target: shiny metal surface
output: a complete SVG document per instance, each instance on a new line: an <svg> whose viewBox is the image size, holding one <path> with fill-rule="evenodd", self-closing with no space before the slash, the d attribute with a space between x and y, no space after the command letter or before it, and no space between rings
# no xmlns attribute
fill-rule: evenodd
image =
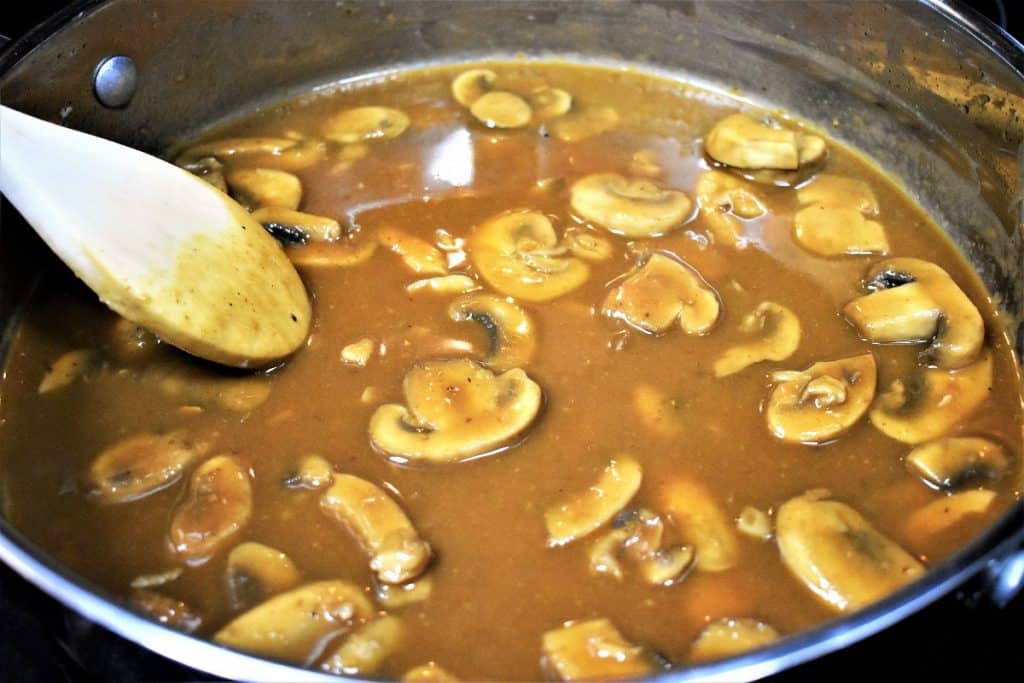
<svg viewBox="0 0 1024 683"><path fill-rule="evenodd" d="M138 71L134 62L130 57L123 55L113 55L102 60L96 66L93 76L93 91L98 101L105 107L117 109L127 106L134 94L138 85Z"/></svg>
<svg viewBox="0 0 1024 683"><path fill-rule="evenodd" d="M1024 350L1024 235L1019 148L1024 135L1024 55L1019 44L954 4L933 2L895 4L769 0L763 2L647 0L631 2L528 0L449 3L367 2L210 3L199 0L113 0L107 3L84 2L0 55L0 85L7 105L157 153L211 123L312 88L414 65L494 55L609 61L673 77L681 76L751 102L784 108L861 150L906 187L965 253L1006 315L1008 332L1019 354ZM787 638L765 650L698 667L677 669L664 677L673 680L741 680L764 676L848 645L898 621L990 567L1017 567L1017 561L1003 562L1024 543L1024 504L1019 503L986 534L912 586L863 611ZM259 680L325 678L317 673L255 659L157 625L126 611L116 599L62 570L0 517L0 558L49 593L109 629L166 656L223 676ZM36 261L11 258L28 246L44 262L44 254L25 232L9 226L0 234L0 319L8 333L40 267ZM107 109L93 97L92 66L110 54L130 54L139 68L135 97L121 109ZM1008 592L1019 587L1012 574L990 569Z"/></svg>

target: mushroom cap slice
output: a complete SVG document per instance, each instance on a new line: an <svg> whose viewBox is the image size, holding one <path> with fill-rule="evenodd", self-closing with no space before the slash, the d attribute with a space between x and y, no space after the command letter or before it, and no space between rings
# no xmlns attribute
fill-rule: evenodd
<svg viewBox="0 0 1024 683"><path fill-rule="evenodd" d="M404 623L398 617L383 615L366 623L351 633L320 666L321 670L337 675L353 676L374 673L382 662L400 647L404 634Z"/></svg>
<svg viewBox="0 0 1024 683"><path fill-rule="evenodd" d="M205 561L246 525L252 513L252 490L250 472L236 458L226 455L220 455L207 460L193 472L186 497L179 503L172 516L169 533L171 547L175 554L190 563L197 564Z"/></svg>
<svg viewBox="0 0 1024 683"><path fill-rule="evenodd" d="M856 210L866 216L876 216L879 210L877 198L869 185L861 180L848 177L829 174L819 174L810 182L801 186L796 190L798 201L801 205L819 205L831 208L836 207L848 207Z"/></svg>
<svg viewBox="0 0 1024 683"><path fill-rule="evenodd" d="M825 499L827 492L812 491L791 499L780 507L776 516L776 538L783 562L789 570L826 604L840 612L853 611L884 597L923 574L925 569L921 563L897 544L879 532L853 508L843 503Z"/></svg>
<svg viewBox="0 0 1024 683"><path fill-rule="evenodd" d="M345 144L377 139L390 139L400 135L408 128L410 121L406 114L394 108L372 106L366 106L348 109L326 120L321 127L322 134L328 139Z"/></svg>
<svg viewBox="0 0 1024 683"><path fill-rule="evenodd" d="M435 276L414 281L406 286L406 292L410 294L429 293L444 295L454 295L467 293L480 288L479 284L470 276L462 274L453 274L449 275Z"/></svg>
<svg viewBox="0 0 1024 683"><path fill-rule="evenodd" d="M616 173L590 174L574 183L570 190L572 208L579 216L616 234L632 238L658 236L680 226L689 215L693 206L691 199L682 192L661 188L648 179L628 179Z"/></svg>
<svg viewBox="0 0 1024 683"><path fill-rule="evenodd" d="M335 219L279 206L266 206L253 212L252 217L275 237L287 243L304 244L310 241L317 242L341 240L343 232L341 226Z"/></svg>
<svg viewBox="0 0 1024 683"><path fill-rule="evenodd" d="M705 150L712 159L728 166L746 169L796 170L802 165L820 160L826 152L824 141L817 136L807 135L786 129L771 127L745 114L733 114L719 121L708 134L705 140Z"/></svg>
<svg viewBox="0 0 1024 683"><path fill-rule="evenodd" d="M558 244L558 239L550 220L542 213L525 210L514 210L494 216L476 228L467 245L473 263L487 282L503 294L530 301L546 301L562 296L583 284L589 276L589 266L583 260L567 255Z"/></svg>
<svg viewBox="0 0 1024 683"><path fill-rule="evenodd" d="M551 130L558 139L564 142L571 143L578 142L605 132L615 127L620 119L617 109L607 106L587 107L569 112L553 121L550 125Z"/></svg>
<svg viewBox="0 0 1024 683"><path fill-rule="evenodd" d="M735 655L762 647L779 639L779 632L769 625L752 618L723 618L710 623L698 634L691 647L690 658L694 661L706 661Z"/></svg>
<svg viewBox="0 0 1024 683"><path fill-rule="evenodd" d="M740 328L743 332L756 335L756 339L732 347L714 361L713 369L716 377L720 378L734 374L756 363L768 360L773 361L785 360L797 350L801 337L801 326L798 317L789 309L775 302L767 301L761 303L741 321Z"/></svg>
<svg viewBox="0 0 1024 683"><path fill-rule="evenodd" d="M331 580L309 583L276 596L241 614L216 633L212 639L219 644L266 657L307 664L318 654L318 647L328 638L351 630L373 615L374 610L360 586L344 581Z"/></svg>
<svg viewBox="0 0 1024 683"><path fill-rule="evenodd" d="M740 551L739 541L731 520L719 503L705 486L696 480L679 477L662 484L659 493L660 509L666 510L685 540L693 544L696 552L696 568L702 571L717 572L732 568L739 561Z"/></svg>
<svg viewBox="0 0 1024 683"><path fill-rule="evenodd" d="M130 601L133 607L142 612L150 618L165 626L188 633L193 633L199 629L203 623L202 615L187 603L151 590L142 588L133 590L130 595Z"/></svg>
<svg viewBox="0 0 1024 683"><path fill-rule="evenodd" d="M871 188L861 180L828 174L822 174L797 190L798 201L804 207L794 215L794 234L798 243L812 253L824 256L838 256L848 254L887 253L890 247L883 224L868 219L876 216L879 209L877 200Z"/></svg>
<svg viewBox="0 0 1024 683"><path fill-rule="evenodd" d="M530 93L529 102L534 111L534 119L542 121L565 115L572 107L572 97L569 93L562 89L545 86Z"/></svg>
<svg viewBox="0 0 1024 683"><path fill-rule="evenodd" d="M642 647L628 642L613 624L606 617L584 621L569 622L562 626L544 633L542 643L543 663L558 680L566 681L589 680L601 680L644 677L659 669L652 654Z"/></svg>
<svg viewBox="0 0 1024 683"><path fill-rule="evenodd" d="M530 427L538 416L542 403L542 390L520 369L513 369L497 375L471 359L425 361L414 366L404 377L403 387L408 407L396 404L386 404L377 409L370 420L369 431L373 446L394 461L437 463L455 462L491 453L510 445Z"/></svg>
<svg viewBox="0 0 1024 683"><path fill-rule="evenodd" d="M621 320L642 331L654 334L666 332L676 321L687 334L697 335L709 333L719 318L721 306L718 294L693 268L664 254L656 252L652 254L621 283L608 294L602 305L602 313L609 317Z"/></svg>
<svg viewBox="0 0 1024 683"><path fill-rule="evenodd" d="M879 394L869 414L871 422L881 431L891 438L910 444L918 444L944 436L959 423L974 413L990 394L992 383L992 358L988 351L971 365L954 371L937 368L916 369L910 376L893 381L885 392Z"/></svg>
<svg viewBox="0 0 1024 683"><path fill-rule="evenodd" d="M765 415L769 430L779 440L794 443L818 444L831 440L855 424L868 411L876 391L877 372L874 357L871 353L841 359L814 363L804 371L776 373L773 377L776 383L767 401Z"/></svg>
<svg viewBox="0 0 1024 683"><path fill-rule="evenodd" d="M123 503L133 501L166 487L177 481L189 464L209 451L210 443L189 439L183 429L162 435L141 434L121 441L101 452L91 464L85 477L85 486L90 496L104 503Z"/></svg>
<svg viewBox="0 0 1024 683"><path fill-rule="evenodd" d="M604 261L610 259L613 254L613 246L609 241L594 234L590 231L581 227L570 227L565 230L563 236L563 243L571 254L589 261Z"/></svg>
<svg viewBox="0 0 1024 683"><path fill-rule="evenodd" d="M489 128L499 128L506 129L523 127L529 124L533 116L533 112L529 103L521 97L513 93L502 91L490 91L477 98L470 107L470 113L479 121Z"/></svg>
<svg viewBox="0 0 1024 683"><path fill-rule="evenodd" d="M492 90L497 77L496 73L489 69L482 69L478 68L465 71L458 75L452 82L451 87L452 95L458 103L469 108L476 100Z"/></svg>
<svg viewBox="0 0 1024 683"><path fill-rule="evenodd" d="M548 508L545 512L545 523L548 535L548 547L561 546L590 534L625 508L639 489L642 479L642 466L630 455L621 455L609 461L596 484L564 501Z"/></svg>
<svg viewBox="0 0 1024 683"><path fill-rule="evenodd" d="M907 466L929 484L942 489L954 489L979 480L997 481L1007 474L1011 465L1005 448L992 440L980 437L948 437L917 446L906 457Z"/></svg>
<svg viewBox="0 0 1024 683"><path fill-rule="evenodd" d="M244 609L264 601L271 596L292 588L300 582L301 575L291 559L283 552L257 542L244 542L235 547L228 555L225 577L228 599L233 609Z"/></svg>
<svg viewBox="0 0 1024 683"><path fill-rule="evenodd" d="M988 509L997 496L996 492L988 489L974 489L943 496L914 511L906 520L904 530L911 544L924 543L945 532L969 517L982 514Z"/></svg>
<svg viewBox="0 0 1024 683"><path fill-rule="evenodd" d="M381 246L398 255L406 266L416 274L427 275L445 275L449 273L446 260L440 250L430 243L420 238L395 228L383 228L377 232L377 241Z"/></svg>
<svg viewBox="0 0 1024 683"><path fill-rule="evenodd" d="M432 552L429 544L422 540L406 514L384 490L369 481L347 474L336 474L332 484L321 496L320 507L323 512L350 530L370 557L370 567L382 583L395 584L411 581L422 574L430 560Z"/></svg>
<svg viewBox="0 0 1024 683"><path fill-rule="evenodd" d="M814 205L800 209L794 216L794 234L797 242L808 251L821 256L835 256L865 254L884 254L889 253L890 247L884 226L879 222L866 218L859 210L848 207L828 207L821 205Z"/></svg>
<svg viewBox="0 0 1024 683"><path fill-rule="evenodd" d="M864 339L874 342L914 342L934 338L925 354L926 358L940 367L949 369L962 368L977 358L984 344L984 323L976 306L942 268L930 262L913 258L893 258L878 263L869 270L866 277L866 287L871 293L853 300L843 308L843 313Z"/></svg>
<svg viewBox="0 0 1024 683"><path fill-rule="evenodd" d="M471 321L479 323L486 330L489 340L488 356L481 361L494 371L500 372L527 365L534 353L536 346L536 333L532 320L521 307L503 298L490 294L477 293L460 296L449 305L448 312L449 317L456 322Z"/></svg>
<svg viewBox="0 0 1024 683"><path fill-rule="evenodd" d="M224 176L233 196L246 207L252 209L271 207L278 207L291 210L298 209L302 196L302 184L298 177L286 171L262 168L242 168L229 171Z"/></svg>
<svg viewBox="0 0 1024 683"><path fill-rule="evenodd" d="M714 242L735 248L744 248L747 244L739 218L750 219L764 215L766 211L752 188L752 184L722 170L713 169L701 175L697 182L695 193L702 215L709 226L710 235Z"/></svg>

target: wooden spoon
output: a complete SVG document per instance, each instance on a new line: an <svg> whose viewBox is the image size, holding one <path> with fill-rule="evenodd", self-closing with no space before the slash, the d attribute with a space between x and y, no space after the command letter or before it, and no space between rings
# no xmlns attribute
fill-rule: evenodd
<svg viewBox="0 0 1024 683"><path fill-rule="evenodd" d="M51 124L0 105L0 189L51 248L110 308L187 352L218 363L238 367L260 367L282 360L304 343L310 329L311 307L302 281L279 245L241 206L203 180L160 159L113 142Z"/></svg>

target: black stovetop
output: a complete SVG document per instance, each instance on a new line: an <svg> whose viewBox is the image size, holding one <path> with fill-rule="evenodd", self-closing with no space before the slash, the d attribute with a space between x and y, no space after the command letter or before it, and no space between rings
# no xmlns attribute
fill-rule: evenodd
<svg viewBox="0 0 1024 683"><path fill-rule="evenodd" d="M1010 673L1020 668L1021 635L1024 631L1024 596L1019 596L1004 608L995 607L981 592L977 580L895 626L860 643L768 679L776 683L846 680L997 680L1016 677ZM0 679L25 682L154 681L216 680L209 676L149 652L72 613L6 567L0 564ZM18 15L6 17L0 29L15 38L64 5L60 0L38 0L20 4ZM1024 35L1024 9L1011 0L976 0L967 3L1019 37Z"/></svg>

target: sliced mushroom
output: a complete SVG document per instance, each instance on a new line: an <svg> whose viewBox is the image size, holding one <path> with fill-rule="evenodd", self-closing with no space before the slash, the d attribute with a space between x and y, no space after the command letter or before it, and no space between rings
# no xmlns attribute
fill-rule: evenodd
<svg viewBox="0 0 1024 683"><path fill-rule="evenodd" d="M947 531L968 517L983 514L997 497L995 491L984 489L975 489L947 495L935 500L916 510L908 517L904 527L905 533L913 544L928 540Z"/></svg>
<svg viewBox="0 0 1024 683"><path fill-rule="evenodd" d="M248 165L283 170L301 170L321 161L326 156L326 145L322 140L283 136L279 137L243 137L222 139L199 144L187 149L174 160L176 164L207 180L224 191L222 176L219 182L214 176L221 176L222 163L239 161Z"/></svg>
<svg viewBox="0 0 1024 683"><path fill-rule="evenodd" d="M990 394L992 386L992 356L986 352L971 365L955 371L949 371L936 368L916 369L907 377L893 381L887 390L878 396L869 413L872 424L889 437L910 444L918 444L944 436L958 424L974 413Z"/></svg>
<svg viewBox="0 0 1024 683"><path fill-rule="evenodd" d="M796 170L802 165L813 163L823 158L826 150L824 142L820 137L800 133L778 127L773 127L744 114L733 114L718 122L708 134L705 141L705 150L710 157L724 165L746 169Z"/></svg>
<svg viewBox="0 0 1024 683"><path fill-rule="evenodd" d="M365 367L373 355L377 348L377 343L371 338L365 337L343 347L340 353L340 357L343 363L360 367Z"/></svg>
<svg viewBox="0 0 1024 683"><path fill-rule="evenodd" d="M948 437L917 446L907 456L905 464L931 486L949 490L980 481L997 481L1007 474L1011 465L1006 450L1002 445L982 437Z"/></svg>
<svg viewBox="0 0 1024 683"><path fill-rule="evenodd" d="M353 534L370 557L370 566L379 581L390 584L405 583L422 574L431 558L431 547L422 540L406 514L396 502L381 488L361 478L345 474L334 475L334 482L321 497L320 508L327 515L344 526Z"/></svg>
<svg viewBox="0 0 1024 683"><path fill-rule="evenodd" d="M370 239L356 240L351 237L346 237L337 241L315 242L304 246L290 247L286 248L286 254L294 265L305 268L319 268L352 267L360 265L368 261L376 251L377 243Z"/></svg>
<svg viewBox="0 0 1024 683"><path fill-rule="evenodd" d="M236 611L246 609L264 601L274 595L290 589L297 585L301 578L299 571L289 557L280 551L257 542L247 542L237 545L228 555L225 576L226 591L231 608Z"/></svg>
<svg viewBox="0 0 1024 683"><path fill-rule="evenodd" d="M764 541L772 540L773 535L772 523L769 514L758 508L751 506L746 506L741 510L740 514L737 518L737 529L742 533L752 538Z"/></svg>
<svg viewBox="0 0 1024 683"><path fill-rule="evenodd" d="M491 218L476 228L467 245L471 259L483 278L500 293L529 301L546 301L562 296L583 284L589 276L589 266L582 260L565 254L564 249L559 247L557 236L550 220L542 213L524 210L516 210L503 213Z"/></svg>
<svg viewBox="0 0 1024 683"><path fill-rule="evenodd" d="M377 232L377 241L381 246L398 255L407 267L417 274L434 275L446 275L448 271L445 257L436 247L424 240L397 229L391 228L384 228Z"/></svg>
<svg viewBox="0 0 1024 683"><path fill-rule="evenodd" d="M743 248L747 245L740 219L752 219L764 215L766 210L752 188L752 184L723 171L713 169L701 175L697 182L695 192L701 213L709 227L710 236L715 243L734 248Z"/></svg>
<svg viewBox="0 0 1024 683"><path fill-rule="evenodd" d="M276 596L238 616L215 634L213 638L216 643L265 657L306 664L319 654L320 646L330 638L349 632L373 615L374 611L360 586L344 581L333 580L309 583Z"/></svg>
<svg viewBox="0 0 1024 683"><path fill-rule="evenodd" d="M713 572L723 571L732 568L738 562L740 554L739 542L730 519L708 489L696 480L679 477L662 484L659 491L660 509L667 511L683 538L694 545L696 554L695 566L698 570Z"/></svg>
<svg viewBox="0 0 1024 683"><path fill-rule="evenodd" d="M259 209L271 207L293 210L298 209L302 196L302 184L298 177L286 171L261 168L243 168L229 171L225 176L231 195L244 206L250 209Z"/></svg>
<svg viewBox="0 0 1024 683"><path fill-rule="evenodd" d="M38 393L42 394L51 392L69 385L78 379L84 377L98 365L99 357L95 351L87 349L77 349L65 353L58 357L47 369L38 387Z"/></svg>
<svg viewBox="0 0 1024 683"><path fill-rule="evenodd" d="M961 368L976 360L983 346L985 333L983 320L977 308L947 273L935 264L915 258L893 258L878 263L868 271L865 286L871 293L853 300L843 308L843 313L864 339L874 342L915 342L933 340L924 355L939 367L949 369Z"/></svg>
<svg viewBox="0 0 1024 683"><path fill-rule="evenodd" d="M342 239L342 229L338 221L331 218L298 211L288 208L272 206L255 210L252 217L274 236L285 243L296 244L305 244L310 241L317 242L327 241L331 242Z"/></svg>
<svg viewBox="0 0 1024 683"><path fill-rule="evenodd" d="M684 432L683 413L683 401L676 397L668 395L660 389L648 384L639 384L634 387L633 404L642 424L657 436L668 438L678 437Z"/></svg>
<svg viewBox="0 0 1024 683"><path fill-rule="evenodd" d="M314 454L303 456L299 463L296 472L285 480L285 485L291 488L295 488L311 490L320 490L330 485L333 481L334 472L330 463L321 456Z"/></svg>
<svg viewBox="0 0 1024 683"><path fill-rule="evenodd" d="M615 127L620 119L617 109L607 106L577 108L550 123L550 128L555 137L564 142L571 143L579 142L607 131Z"/></svg>
<svg viewBox="0 0 1024 683"><path fill-rule="evenodd" d="M387 610L398 609L413 604L419 603L429 599L433 589L433 581L431 576L427 574L421 576L414 581L398 584L391 584L376 582L374 588L374 594L379 604Z"/></svg>
<svg viewBox="0 0 1024 683"><path fill-rule="evenodd" d="M755 339L733 346L715 360L713 367L715 376L719 378L737 373L754 364L764 361L778 361L785 360L797 350L801 337L801 326L798 317L789 309L775 302L767 301L761 303L740 321L739 329L749 335L754 335Z"/></svg>
<svg viewBox="0 0 1024 683"><path fill-rule="evenodd" d="M884 226L871 218L878 214L878 204L871 189L864 181L833 175L820 175L797 190L798 201L804 206L794 215L794 235L799 244L813 253L824 256L838 256L848 254L887 253L890 248Z"/></svg>
<svg viewBox="0 0 1024 683"><path fill-rule="evenodd" d="M534 119L538 121L544 121L564 115L572 108L572 97L569 93L562 89L545 86L531 92L528 98L529 103L533 110Z"/></svg>
<svg viewBox="0 0 1024 683"><path fill-rule="evenodd" d="M451 87L452 95L458 103L469 108L475 101L493 89L497 76L491 69L470 69L458 75L452 82Z"/></svg>
<svg viewBox="0 0 1024 683"><path fill-rule="evenodd" d="M458 681L456 677L435 662L428 662L428 663L411 668L404 673L401 679L404 682L424 682L446 683Z"/></svg>
<svg viewBox="0 0 1024 683"><path fill-rule="evenodd" d="M351 633L344 641L321 665L321 669L331 674L353 676L374 673L385 659L396 651L401 644L404 628L401 620L397 617L385 615L368 622Z"/></svg>
<svg viewBox="0 0 1024 683"><path fill-rule="evenodd" d="M184 571L182 567L175 567L164 571L150 574L139 575L131 580L130 587L136 589L144 589L158 587L174 582L181 576Z"/></svg>
<svg viewBox="0 0 1024 683"><path fill-rule="evenodd" d="M569 622L562 626L544 633L542 642L543 664L558 680L566 681L587 680L601 680L644 677L660 669L653 655L644 648L629 642L608 619L601 618L583 621Z"/></svg>
<svg viewBox="0 0 1024 683"><path fill-rule="evenodd" d="M542 402L542 389L519 368L496 375L490 370L468 359L426 361L415 365L404 377L403 389L408 407L397 404L387 404L378 408L370 419L369 432L373 446L397 462L417 462L440 463L460 461L501 450L523 435L539 415Z"/></svg>
<svg viewBox="0 0 1024 683"><path fill-rule="evenodd" d="M606 575L621 581L623 577L623 572L619 557L623 551L624 545L630 534L625 528L614 528L597 538L591 546L588 552L588 565L591 573L597 575Z"/></svg>
<svg viewBox="0 0 1024 683"><path fill-rule="evenodd" d="M455 322L473 321L480 324L488 334L489 346L488 353L482 362L494 371L499 372L526 366L532 357L536 347L536 333L533 322L524 309L509 301L495 295L478 293L464 295L453 301L448 309L448 316Z"/></svg>
<svg viewBox="0 0 1024 683"><path fill-rule="evenodd" d="M548 508L545 513L545 523L548 535L548 547L557 547L586 536L611 519L628 505L639 489L642 479L642 466L630 455L621 455L609 461L596 484L564 501Z"/></svg>
<svg viewBox="0 0 1024 683"><path fill-rule="evenodd" d="M610 259L613 254L613 247L610 242L583 228L571 227L565 230L563 237L563 243L570 253L580 258L590 261L604 261Z"/></svg>
<svg viewBox="0 0 1024 683"><path fill-rule="evenodd" d="M690 213L693 203L683 192L661 188L647 179L628 179L616 173L589 174L575 183L570 189L572 209L581 217L616 234L634 238L658 236L681 226Z"/></svg>
<svg viewBox="0 0 1024 683"><path fill-rule="evenodd" d="M470 113L479 121L489 128L513 129L523 127L529 124L533 116L533 112L529 103L521 97L513 93L495 90L486 93L475 99L470 107Z"/></svg>
<svg viewBox="0 0 1024 683"><path fill-rule="evenodd" d="M690 658L694 661L705 661L722 658L757 649L778 640L780 636L776 629L767 624L752 618L723 618L708 624L698 635L691 647Z"/></svg>
<svg viewBox="0 0 1024 683"><path fill-rule="evenodd" d="M123 503L136 500L171 485L179 479L186 467L209 451L210 445L206 440L192 440L183 429L162 435L152 434L141 434L123 440L99 454L89 467L84 482L89 496L105 503Z"/></svg>
<svg viewBox="0 0 1024 683"><path fill-rule="evenodd" d="M783 562L792 573L826 604L841 612L856 610L883 597L915 579L925 571L923 565L898 545L873 528L858 512L848 505L827 499L827 492L817 490L792 498L779 508L776 518L776 537Z"/></svg>
<svg viewBox="0 0 1024 683"><path fill-rule="evenodd" d="M660 177L664 174L664 170L659 163L657 154L654 150L645 148L639 150L632 155L629 165L629 170L631 174L651 178L656 178Z"/></svg>
<svg viewBox="0 0 1024 683"><path fill-rule="evenodd" d="M696 555L694 547L690 545L676 545L662 548L638 561L641 575L648 584L656 586L668 586L676 584L686 575L688 570L694 566Z"/></svg>
<svg viewBox="0 0 1024 683"><path fill-rule="evenodd" d="M200 613L184 602L147 589L136 589L131 592L130 597L131 604L147 616L161 624L186 633L195 633L202 625L203 619Z"/></svg>
<svg viewBox="0 0 1024 683"><path fill-rule="evenodd" d="M718 294L693 268L662 253L653 253L620 284L609 293L602 304L602 313L606 316L621 320L642 331L654 334L664 333L676 323L688 334L699 335L709 333L719 318L721 306Z"/></svg>
<svg viewBox="0 0 1024 683"><path fill-rule="evenodd" d="M792 443L818 444L831 440L860 420L870 406L876 390L876 364L872 354L868 353L843 359L815 363L803 371L788 371L773 373L774 386L765 408L765 415L769 431L778 439Z"/></svg>
<svg viewBox="0 0 1024 683"><path fill-rule="evenodd" d="M466 293L479 289L480 285L470 276L462 274L449 275L430 277L414 281L406 286L406 292L410 294L425 292L442 295L454 295Z"/></svg>
<svg viewBox="0 0 1024 683"><path fill-rule="evenodd" d="M153 377L159 377L158 387L161 392L170 398L182 400L200 407L211 405L234 412L245 413L254 410L266 401L272 390L271 380L267 376L251 375L217 375L185 368L167 370L162 377L155 371Z"/></svg>
<svg viewBox="0 0 1024 683"><path fill-rule="evenodd" d="M221 162L236 157L252 155L280 155L286 151L298 145L299 141L282 137L238 137L216 140L197 144L187 149L175 159L175 164L191 171L194 165L198 163L203 163L206 159L213 158Z"/></svg>
<svg viewBox="0 0 1024 683"><path fill-rule="evenodd" d="M334 141L345 144L357 143L372 140L379 140L396 138L408 128L410 121L406 114L396 109L385 107L365 106L348 109L326 120L321 127L322 136Z"/></svg>
<svg viewBox="0 0 1024 683"><path fill-rule="evenodd" d="M191 564L197 564L204 561L242 530L250 518L252 510L252 489L249 470L232 456L220 455L207 460L193 472L186 497L177 506L172 516L169 532L170 545L175 554Z"/></svg>
<svg viewBox="0 0 1024 683"><path fill-rule="evenodd" d="M183 159L177 164L207 182L217 189L226 194L228 190L223 171L224 166L219 160L212 156L202 157L204 158L193 159Z"/></svg>
<svg viewBox="0 0 1024 683"><path fill-rule="evenodd" d="M844 207L829 208L821 205L815 205L798 210L794 216L794 234L797 242L808 251L821 256L834 256L864 254L887 254L890 248L885 229L881 223L866 218L857 210Z"/></svg>

